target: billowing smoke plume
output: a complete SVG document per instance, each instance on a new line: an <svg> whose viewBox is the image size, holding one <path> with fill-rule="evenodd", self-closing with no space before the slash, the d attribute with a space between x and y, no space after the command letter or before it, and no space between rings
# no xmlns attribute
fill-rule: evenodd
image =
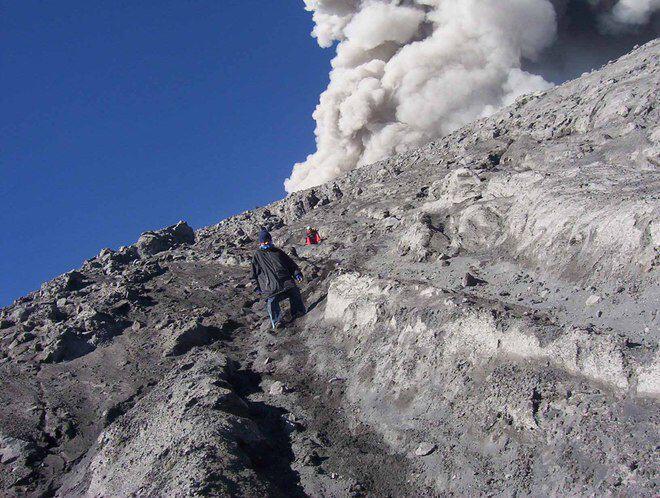
<svg viewBox="0 0 660 498"><path fill-rule="evenodd" d="M557 38L562 19L571 8L569 0L304 0L308 11L312 11L315 27L312 33L321 47L329 47L338 41L328 84L315 111L317 151L295 166L285 186L289 192L317 185L353 168L367 164L449 133L470 121L489 114L513 101L520 95L549 88L552 84L529 67L538 68L539 58ZM655 11L660 9L660 0L582 0L598 22L600 31L619 32L647 23Z"/></svg>
<svg viewBox="0 0 660 498"><path fill-rule="evenodd" d="M604 21L606 26L608 25L617 29L617 24L623 25L624 29L628 25L641 25L647 23L654 12L660 9L660 0L621 0L615 4L610 14L604 15Z"/></svg>

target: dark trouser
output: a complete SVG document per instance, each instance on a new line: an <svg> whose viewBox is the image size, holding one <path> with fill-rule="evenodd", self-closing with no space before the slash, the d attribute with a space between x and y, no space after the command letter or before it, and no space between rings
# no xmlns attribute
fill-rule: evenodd
<svg viewBox="0 0 660 498"><path fill-rule="evenodd" d="M299 290L297 287L292 287L267 299L267 310L270 317L273 328L281 320L281 313L280 302L289 298L291 310L291 314L293 318L302 315L306 312L303 300Z"/></svg>

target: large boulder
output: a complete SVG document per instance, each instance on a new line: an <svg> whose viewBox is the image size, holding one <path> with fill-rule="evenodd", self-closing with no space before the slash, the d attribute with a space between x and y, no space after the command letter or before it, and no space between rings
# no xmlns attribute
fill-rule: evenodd
<svg viewBox="0 0 660 498"><path fill-rule="evenodd" d="M152 255L172 248L182 244L193 244L195 241L195 235L193 230L185 221L181 221L176 224L158 231L148 231L143 233L140 237L136 245L140 255Z"/></svg>
<svg viewBox="0 0 660 498"><path fill-rule="evenodd" d="M71 361L94 351L96 347L89 338L84 336L84 334L77 330L67 328L56 335L52 341L44 348L40 355L41 360L45 363L57 363Z"/></svg>
<svg viewBox="0 0 660 498"><path fill-rule="evenodd" d="M248 405L231 389L229 363L223 355L207 352L188 359L168 375L143 398L124 414L116 418L99 436L95 445L85 458L81 460L67 477L56 496L270 496L270 490L253 465L251 455L259 455L266 451L265 440L257 425L250 419Z"/></svg>
<svg viewBox="0 0 660 498"><path fill-rule="evenodd" d="M5 490L28 478L33 474L34 470L33 464L39 452L39 448L34 443L11 436L3 432L0 432L0 484ZM14 496L11 494L5 495L3 492L3 496Z"/></svg>
<svg viewBox="0 0 660 498"><path fill-rule="evenodd" d="M193 347L202 346L210 344L219 338L221 330L213 327L208 327L203 324L201 320L197 319L182 325L175 325L170 329L166 329L170 334L165 341L163 356L176 356L184 354L191 350Z"/></svg>

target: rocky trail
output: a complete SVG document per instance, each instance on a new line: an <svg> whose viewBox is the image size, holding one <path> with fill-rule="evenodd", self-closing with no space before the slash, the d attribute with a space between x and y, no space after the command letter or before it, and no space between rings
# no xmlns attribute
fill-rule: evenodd
<svg viewBox="0 0 660 498"><path fill-rule="evenodd" d="M493 496L619 495L653 496L658 494L660 362L658 321L660 241L660 136L658 104L660 43L656 40L592 73L544 93L524 96L511 106L426 146L354 171L337 180L195 231L184 223L143 234L134 246L106 250L0 312L0 494L11 496ZM265 311L250 282L250 259L260 227L269 228L277 244L295 257L306 278L301 287L309 312L282 331L271 334ZM324 240L319 246L303 246L305 225L317 225Z"/></svg>
<svg viewBox="0 0 660 498"><path fill-rule="evenodd" d="M342 390L340 377L330 379L306 375L305 365L309 360L309 354L304 344L297 335L298 331L293 326L277 337L267 333L260 337L235 337L229 355L236 363L235 383L236 391L246 400L262 432L268 434L269 446L255 458L267 458L266 471L269 480L274 481L273 494L281 492L283 496L361 496L374 495L385 496L420 495L420 490L406 482L411 474L410 464L403 458L389 454L381 438L367 427L350 426L350 420L342 411Z"/></svg>

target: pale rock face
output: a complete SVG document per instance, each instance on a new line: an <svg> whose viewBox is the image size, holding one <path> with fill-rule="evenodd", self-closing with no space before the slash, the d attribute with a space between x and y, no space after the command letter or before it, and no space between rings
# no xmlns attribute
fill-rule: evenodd
<svg viewBox="0 0 660 498"><path fill-rule="evenodd" d="M659 360L658 274L660 178L658 174L660 43L656 40L602 69L547 92L523 96L507 107L427 145L352 171L328 183L193 232L185 223L143 235L134 246L104 251L77 270L56 278L0 313L0 494L73 496L194 495L286 496L595 495L654 496L657 492ZM285 305L286 329L272 331L263 299L255 294L249 267L260 227L269 228L276 243L293 256L306 278L300 285L309 313L293 322ZM406 41L418 20L402 6L392 9L408 29L374 32L360 18L349 28L354 1L321 1L334 7L315 34L327 43L344 30L359 32L365 45ZM352 115L342 128L367 118L358 101L350 101L342 111ZM306 225L318 227L324 239L319 246L303 246ZM366 85L362 90L378 100L378 90ZM364 71L384 71L375 63Z"/></svg>
<svg viewBox="0 0 660 498"><path fill-rule="evenodd" d="M657 398L660 396L660 355L657 353L652 363L648 365L640 366L637 373L637 392L641 395L651 396Z"/></svg>

